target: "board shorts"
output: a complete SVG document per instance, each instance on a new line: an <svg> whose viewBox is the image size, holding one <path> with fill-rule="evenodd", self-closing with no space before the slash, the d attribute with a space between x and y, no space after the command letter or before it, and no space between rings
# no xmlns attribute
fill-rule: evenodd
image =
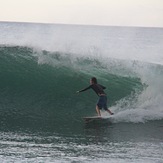
<svg viewBox="0 0 163 163"><path fill-rule="evenodd" d="M99 96L99 98L97 102L97 105L101 111L102 107L104 110L108 110L107 103L107 96Z"/></svg>

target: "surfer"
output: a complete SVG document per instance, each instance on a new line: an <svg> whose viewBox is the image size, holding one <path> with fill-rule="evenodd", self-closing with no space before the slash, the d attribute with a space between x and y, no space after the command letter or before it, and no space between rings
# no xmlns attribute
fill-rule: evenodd
<svg viewBox="0 0 163 163"><path fill-rule="evenodd" d="M104 89L105 89L107 88L97 83L97 79L94 77L93 76L90 80L90 86L86 87L86 88L76 92L79 93L87 90L91 88L91 90L92 88L95 92L99 97L99 98L96 105L96 111L99 117L100 116L101 116L100 110L102 109L102 108L110 114L112 115L115 113L113 113L108 109L107 104L107 96L105 92L104 93Z"/></svg>

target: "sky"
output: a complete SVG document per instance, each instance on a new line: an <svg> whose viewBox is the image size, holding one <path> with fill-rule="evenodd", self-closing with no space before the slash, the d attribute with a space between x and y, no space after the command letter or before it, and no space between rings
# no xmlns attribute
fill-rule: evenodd
<svg viewBox="0 0 163 163"><path fill-rule="evenodd" d="M28 22L50 23L69 24L74 24L95 25L120 26L132 26L155 27L163 27L163 0L0 0L0 21L5 21Z"/></svg>

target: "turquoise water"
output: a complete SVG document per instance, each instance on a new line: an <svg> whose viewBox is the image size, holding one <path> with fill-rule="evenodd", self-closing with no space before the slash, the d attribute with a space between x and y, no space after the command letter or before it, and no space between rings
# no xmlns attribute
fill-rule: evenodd
<svg viewBox="0 0 163 163"><path fill-rule="evenodd" d="M94 26L55 25L20 23L13 23L1 22L0 25L0 126L0 162L6 162L81 162L163 162L162 154L163 148L162 136L163 126L163 111L162 107L163 89L162 85L163 79L163 70L162 46L163 37L161 28L98 27ZM82 117L96 115L95 108L97 97L92 90L76 95L76 91L89 86L89 79L93 76L97 76L98 82L107 87L106 91L109 100L108 106L115 114L112 118L112 123L85 124ZM106 113L102 112L102 116L110 116Z"/></svg>

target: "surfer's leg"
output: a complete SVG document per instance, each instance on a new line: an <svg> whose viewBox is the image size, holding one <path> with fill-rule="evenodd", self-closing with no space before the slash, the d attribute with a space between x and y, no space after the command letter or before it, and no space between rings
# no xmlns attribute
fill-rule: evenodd
<svg viewBox="0 0 163 163"><path fill-rule="evenodd" d="M115 114L111 112L107 107L107 106L108 105L104 106L104 110L106 111L111 115Z"/></svg>
<svg viewBox="0 0 163 163"><path fill-rule="evenodd" d="M103 106L104 110L108 112L111 116L112 115L115 113L113 113L108 109L107 104L107 97L105 95L104 105Z"/></svg>
<svg viewBox="0 0 163 163"><path fill-rule="evenodd" d="M110 114L113 115L115 113L112 113L109 109L105 110Z"/></svg>
<svg viewBox="0 0 163 163"><path fill-rule="evenodd" d="M101 116L100 110L102 107L102 100L100 96L99 98L96 105L96 111L99 117L100 116Z"/></svg>
<svg viewBox="0 0 163 163"><path fill-rule="evenodd" d="M100 110L98 106L96 104L96 111L99 117L100 116L101 116Z"/></svg>

